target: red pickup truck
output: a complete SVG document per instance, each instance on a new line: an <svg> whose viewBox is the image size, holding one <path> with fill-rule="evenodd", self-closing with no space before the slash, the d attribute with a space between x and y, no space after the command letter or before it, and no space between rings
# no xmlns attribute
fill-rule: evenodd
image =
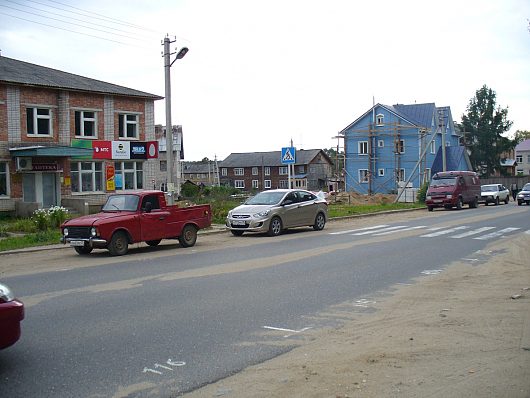
<svg viewBox="0 0 530 398"><path fill-rule="evenodd" d="M179 207L175 205L167 205L163 191L152 190L110 195L99 213L80 217L68 220L61 225L62 236L60 241L65 244L69 244L81 255L90 253L95 248L108 249L111 255L123 255L127 253L129 244L141 242L145 242L151 246L156 246L164 239L178 239L182 247L192 247L196 242L198 229L211 226L211 210L210 205L199 205L187 207Z"/></svg>

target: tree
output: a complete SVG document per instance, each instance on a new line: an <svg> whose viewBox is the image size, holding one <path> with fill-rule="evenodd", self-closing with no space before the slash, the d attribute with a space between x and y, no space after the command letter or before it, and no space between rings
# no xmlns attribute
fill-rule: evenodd
<svg viewBox="0 0 530 398"><path fill-rule="evenodd" d="M513 149L518 142L502 135L509 130L513 123L507 119L508 112L508 108L504 109L496 105L496 93L485 85L476 92L475 97L471 99L467 108L467 114L462 115L462 126L465 132L464 141L465 146L470 150L470 158L473 169L482 175L487 177L494 174L496 170L500 170L500 160L504 157L503 154Z"/></svg>
<svg viewBox="0 0 530 398"><path fill-rule="evenodd" d="M527 139L530 139L530 131L526 130L517 130L514 138L517 143L519 143Z"/></svg>

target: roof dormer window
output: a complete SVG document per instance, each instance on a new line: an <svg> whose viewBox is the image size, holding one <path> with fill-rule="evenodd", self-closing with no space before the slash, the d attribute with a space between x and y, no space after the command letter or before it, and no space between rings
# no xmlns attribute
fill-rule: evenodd
<svg viewBox="0 0 530 398"><path fill-rule="evenodd" d="M383 114L380 114L376 115L376 124L377 126L381 126L384 125L384 116Z"/></svg>

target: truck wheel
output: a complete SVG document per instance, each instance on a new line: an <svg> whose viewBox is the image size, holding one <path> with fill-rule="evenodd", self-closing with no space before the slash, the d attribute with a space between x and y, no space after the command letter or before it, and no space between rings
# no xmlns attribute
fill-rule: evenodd
<svg viewBox="0 0 530 398"><path fill-rule="evenodd" d="M80 255L87 255L91 253L93 249L93 248L85 244L84 246L74 247L75 251Z"/></svg>
<svg viewBox="0 0 530 398"><path fill-rule="evenodd" d="M269 236L277 236L281 234L282 230L282 222L280 218L278 217L273 217L271 221L270 222L268 233Z"/></svg>
<svg viewBox="0 0 530 398"><path fill-rule="evenodd" d="M108 246L108 249L111 255L116 256L120 256L126 254L128 250L128 238L124 231L119 231L114 233Z"/></svg>
<svg viewBox="0 0 530 398"><path fill-rule="evenodd" d="M433 206L429 206L427 207L429 212L432 212L434 208Z"/></svg>
<svg viewBox="0 0 530 398"><path fill-rule="evenodd" d="M184 227L180 236L179 239L181 246L186 247L190 247L195 245L197 238L197 229L192 225L189 224Z"/></svg>
<svg viewBox="0 0 530 398"><path fill-rule="evenodd" d="M456 205L457 210L461 210L463 206L463 199L461 198L459 198Z"/></svg>
<svg viewBox="0 0 530 398"><path fill-rule="evenodd" d="M476 198L471 202L469 204L469 208L477 208L478 206L478 198Z"/></svg>
<svg viewBox="0 0 530 398"><path fill-rule="evenodd" d="M316 217L315 220L313 227L313 229L317 231L322 230L324 229L326 221L324 214L319 212Z"/></svg>
<svg viewBox="0 0 530 398"><path fill-rule="evenodd" d="M157 246L161 241L161 239L156 239L158 240L154 240L146 241L146 244L153 247Z"/></svg>
<svg viewBox="0 0 530 398"><path fill-rule="evenodd" d="M244 232L245 231L236 230L231 230L231 233L235 236L242 236Z"/></svg>

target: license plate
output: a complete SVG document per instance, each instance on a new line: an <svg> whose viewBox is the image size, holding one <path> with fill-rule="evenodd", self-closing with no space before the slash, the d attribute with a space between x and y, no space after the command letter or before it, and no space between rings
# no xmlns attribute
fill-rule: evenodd
<svg viewBox="0 0 530 398"><path fill-rule="evenodd" d="M433 200L434 203L442 203L443 200Z"/></svg>
<svg viewBox="0 0 530 398"><path fill-rule="evenodd" d="M70 241L70 246L78 246L80 247L85 245L85 242L84 241L80 241L74 240L75 241Z"/></svg>
<svg viewBox="0 0 530 398"><path fill-rule="evenodd" d="M246 225L245 221L241 220L233 220L231 225L238 226Z"/></svg>

